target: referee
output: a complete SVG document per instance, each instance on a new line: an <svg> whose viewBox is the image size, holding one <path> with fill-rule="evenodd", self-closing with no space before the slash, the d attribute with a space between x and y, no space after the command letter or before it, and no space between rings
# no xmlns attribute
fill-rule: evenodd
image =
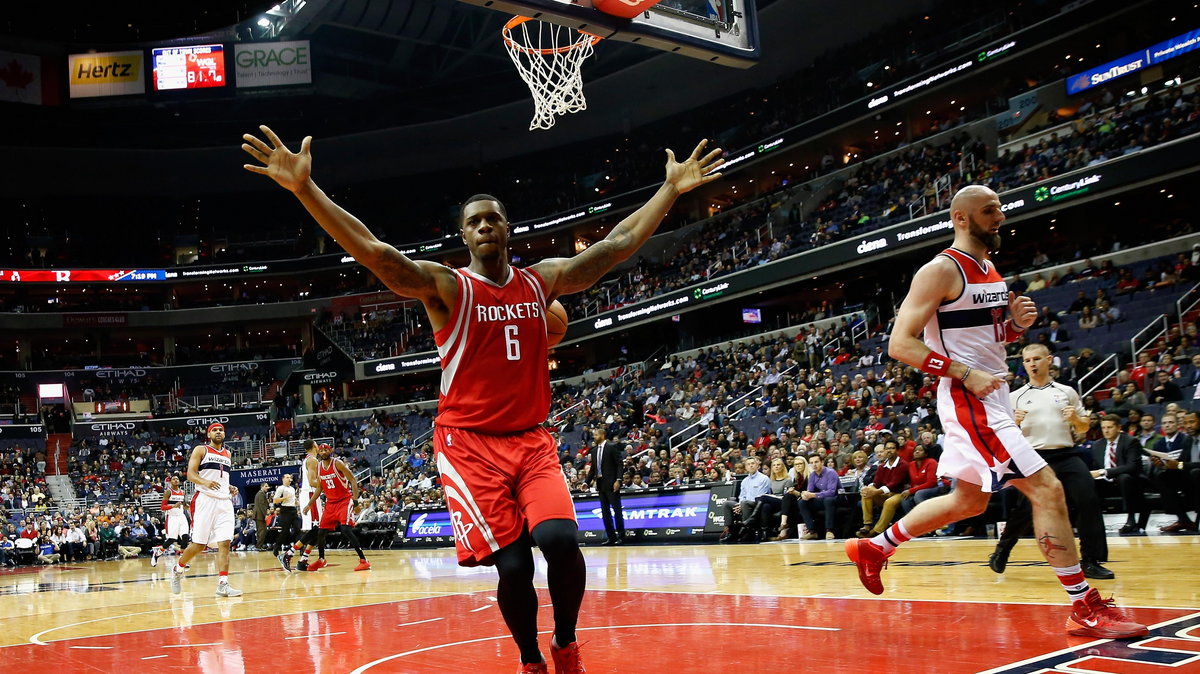
<svg viewBox="0 0 1200 674"><path fill-rule="evenodd" d="M273 546L272 553L278 555L282 545L290 544L299 537L300 520L298 514L296 491L291 485L294 476L290 473L285 473L282 478L282 485L275 490L273 501L279 508L279 514L276 524L280 529Z"/></svg>
<svg viewBox="0 0 1200 674"><path fill-rule="evenodd" d="M1049 350L1042 344L1027 345L1022 351L1023 362L1029 383L1011 394L1015 420L1031 444L1054 471L1062 484L1067 500L1077 511L1076 527L1079 532L1081 567L1085 577L1093 579L1111 579L1116 576L1101 564L1107 561L1108 551L1101 504L1091 473L1081 454L1076 450L1073 433L1083 435L1089 428L1088 416L1075 389L1052 381L1049 372L1051 359ZM990 569L1003 574L1011 551L1020 537L1033 532L1034 525L1031 508L1027 500L1019 495L1018 503L1009 510L1007 526L988 562Z"/></svg>

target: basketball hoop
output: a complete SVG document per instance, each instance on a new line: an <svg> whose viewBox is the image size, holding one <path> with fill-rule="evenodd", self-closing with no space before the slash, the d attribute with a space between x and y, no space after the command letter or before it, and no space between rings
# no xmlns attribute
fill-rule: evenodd
<svg viewBox="0 0 1200 674"><path fill-rule="evenodd" d="M502 33L505 46L520 75L531 91L535 105L534 116L530 123L529 130L552 128L555 122L555 116L578 112L586 109L581 72L581 63L593 53L595 45L602 37L552 23L534 20L523 16L515 16L505 24Z"/></svg>

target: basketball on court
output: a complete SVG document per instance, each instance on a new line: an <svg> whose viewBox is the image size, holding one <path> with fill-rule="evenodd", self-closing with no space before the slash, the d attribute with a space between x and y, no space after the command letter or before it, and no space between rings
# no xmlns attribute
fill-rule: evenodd
<svg viewBox="0 0 1200 674"><path fill-rule="evenodd" d="M551 303L547 309L546 322L547 330L548 346L552 347L557 345L561 341L567 330L569 323L565 308L556 300Z"/></svg>

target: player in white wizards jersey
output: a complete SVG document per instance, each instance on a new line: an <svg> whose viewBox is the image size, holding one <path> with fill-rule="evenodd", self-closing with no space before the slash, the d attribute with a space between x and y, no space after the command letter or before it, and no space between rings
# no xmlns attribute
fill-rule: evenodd
<svg viewBox="0 0 1200 674"><path fill-rule="evenodd" d="M160 546L156 546L152 552L151 566L157 566L158 559L170 550L178 551L178 544L188 545L189 537L189 523L187 517L188 506L185 494L181 487L179 477L176 475L171 477L169 489L165 495L161 506L164 513L166 534L164 544Z"/></svg>
<svg viewBox="0 0 1200 674"><path fill-rule="evenodd" d="M1014 423L1007 387L1004 344L1017 339L1036 318L1036 307L1031 299L1010 293L988 256L1000 247L999 229L1005 218L999 197L988 187L973 185L961 189L951 200L950 216L955 232L954 244L918 270L897 315L889 342L889 356L939 377L938 412L946 436L938 475L956 478L956 487L950 494L922 502L882 534L871 539L851 539L845 544L848 557L856 564L862 584L875 595L884 592L880 573L898 545L943 526L984 512L992 492L1009 483L1024 493L1032 504L1035 530L1041 551L1074 603L1065 628L1071 635L1107 638L1126 638L1148 634L1147 627L1130 621L1114 604L1089 587L1081 568L1061 483Z"/></svg>
<svg viewBox="0 0 1200 674"><path fill-rule="evenodd" d="M312 547L311 542L317 535L308 533L317 530L322 514L322 505L320 500L314 496L318 481L318 465L317 454L318 444L312 439L304 440L305 457L301 463L301 473L300 488L297 498L301 516L301 534L294 540L286 540L283 551L277 557L283 569L291 573L291 561L296 551L302 551L302 556L297 568L301 571L309 570L307 559ZM320 539L319 560L324 560L324 539Z"/></svg>
<svg viewBox="0 0 1200 674"><path fill-rule="evenodd" d="M193 501L192 542L179 558L171 577L172 592L179 593L182 589L181 580L191 560L208 546L215 546L218 551L217 560L219 580L215 595L225 597L240 596L242 592L229 586L228 580L230 545L234 531L234 512L231 498L237 494L237 489L229 484L232 463L230 451L224 447L225 430L223 424L213 422L207 429L208 444L195 446L190 456L187 473L188 480L197 486Z"/></svg>

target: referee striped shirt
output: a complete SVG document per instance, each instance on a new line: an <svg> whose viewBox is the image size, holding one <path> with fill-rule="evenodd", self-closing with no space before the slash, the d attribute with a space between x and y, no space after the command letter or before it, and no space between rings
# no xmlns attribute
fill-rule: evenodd
<svg viewBox="0 0 1200 674"><path fill-rule="evenodd" d="M1011 398L1014 410L1023 410L1027 413L1020 428L1035 450L1040 451L1074 447L1075 443L1071 426L1062 416L1062 410L1069 406L1075 407L1077 416L1085 419L1088 415L1082 405L1080 396L1073 388L1052 381L1044 386L1038 387L1027 384L1013 392Z"/></svg>

